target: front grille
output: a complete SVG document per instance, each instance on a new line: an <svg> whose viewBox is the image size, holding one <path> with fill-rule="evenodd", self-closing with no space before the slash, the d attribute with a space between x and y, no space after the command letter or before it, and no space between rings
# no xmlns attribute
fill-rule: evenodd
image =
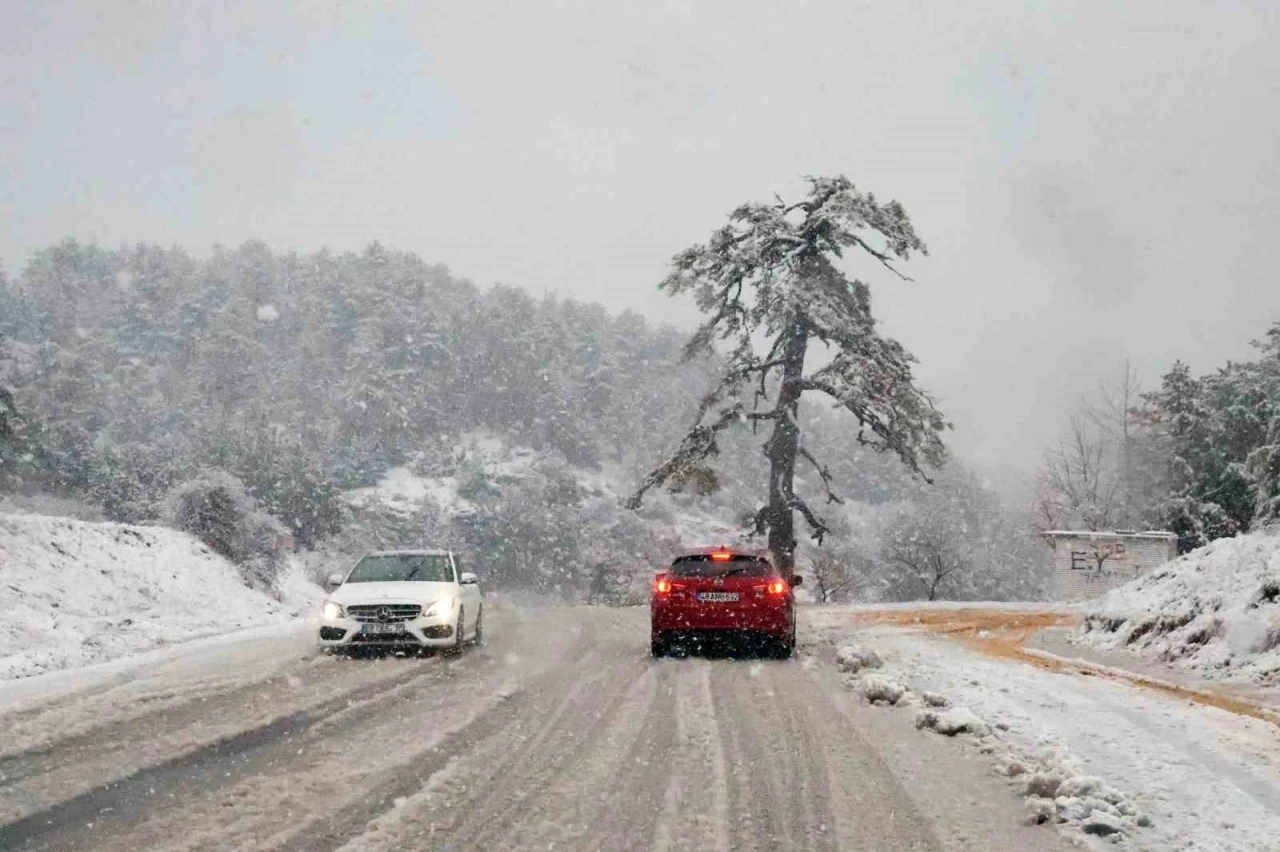
<svg viewBox="0 0 1280 852"><path fill-rule="evenodd" d="M359 622L384 623L394 623L407 621L418 617L422 609L421 605L411 604L368 604L364 605L348 605L346 610L349 617Z"/></svg>
<svg viewBox="0 0 1280 852"><path fill-rule="evenodd" d="M421 645L420 641L413 633L393 634L362 634L356 631L351 638L351 642L358 644L364 643L385 645L390 644L402 644Z"/></svg>

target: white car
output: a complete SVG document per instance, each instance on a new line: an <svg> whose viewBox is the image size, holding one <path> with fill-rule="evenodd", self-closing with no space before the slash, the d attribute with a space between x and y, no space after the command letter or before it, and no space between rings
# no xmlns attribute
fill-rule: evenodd
<svg viewBox="0 0 1280 852"><path fill-rule="evenodd" d="M476 575L461 571L455 554L444 550L377 551L362 558L348 573L330 575L327 584L332 591L323 604L319 641L320 649L330 651L372 646L408 649L433 648L460 648L465 642L482 643L482 597Z"/></svg>

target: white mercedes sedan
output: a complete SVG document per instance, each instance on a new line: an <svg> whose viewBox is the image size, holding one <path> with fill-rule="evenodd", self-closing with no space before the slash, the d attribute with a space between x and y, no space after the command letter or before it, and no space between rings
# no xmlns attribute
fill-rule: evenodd
<svg viewBox="0 0 1280 852"><path fill-rule="evenodd" d="M455 553L443 550L382 551L365 556L349 572L333 574L328 578L329 596L323 604L318 646L328 652L365 647L376 647L408 650L433 648L460 649L464 643L482 643L483 600L476 575L462 571Z"/></svg>

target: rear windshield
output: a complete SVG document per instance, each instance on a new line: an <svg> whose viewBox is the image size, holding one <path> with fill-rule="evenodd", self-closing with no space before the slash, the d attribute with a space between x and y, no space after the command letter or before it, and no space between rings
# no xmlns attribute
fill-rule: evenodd
<svg viewBox="0 0 1280 852"><path fill-rule="evenodd" d="M678 558L672 563L671 572L674 576L694 578L700 577L735 576L758 577L776 577L778 573L770 562L755 556L735 554L726 560L713 560L710 555L691 555Z"/></svg>
<svg viewBox="0 0 1280 852"><path fill-rule="evenodd" d="M453 575L449 557L445 555L378 555L363 557L347 579L347 583L402 581L440 582L453 582Z"/></svg>

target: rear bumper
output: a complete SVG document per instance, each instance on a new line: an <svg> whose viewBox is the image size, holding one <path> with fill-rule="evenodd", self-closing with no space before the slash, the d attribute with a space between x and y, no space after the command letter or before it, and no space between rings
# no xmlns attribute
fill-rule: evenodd
<svg viewBox="0 0 1280 852"><path fill-rule="evenodd" d="M792 632L793 616L791 608L785 607L708 612L704 609L679 607L653 607L651 611L651 629L654 634L725 634L744 633L759 634L780 639L789 638Z"/></svg>

